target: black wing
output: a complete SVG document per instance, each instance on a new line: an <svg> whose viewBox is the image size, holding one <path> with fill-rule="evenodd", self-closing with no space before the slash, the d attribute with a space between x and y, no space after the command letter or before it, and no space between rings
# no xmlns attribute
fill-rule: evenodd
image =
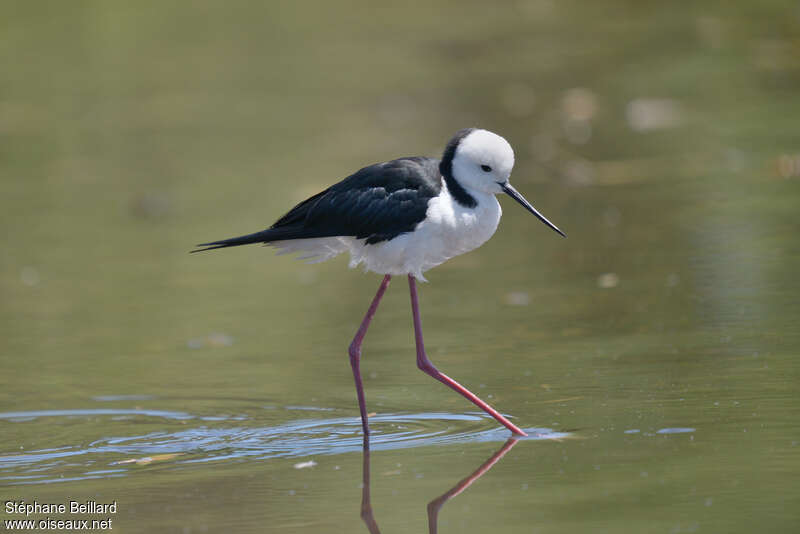
<svg viewBox="0 0 800 534"><path fill-rule="evenodd" d="M278 240L346 236L366 239L366 243L372 244L391 239L404 233L412 231L425 217L429 200L438 195L442 187L438 159L411 157L394 160L365 167L340 182L302 202L296 206L266 230L252 234L199 245L207 250L260 242L265 243Z"/></svg>

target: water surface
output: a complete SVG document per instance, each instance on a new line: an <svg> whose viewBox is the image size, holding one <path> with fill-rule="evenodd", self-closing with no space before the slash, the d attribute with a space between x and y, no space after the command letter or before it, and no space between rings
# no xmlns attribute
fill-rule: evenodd
<svg viewBox="0 0 800 534"><path fill-rule="evenodd" d="M440 532L796 532L800 526L800 401L800 300L798 226L800 199L800 63L800 10L793 2L660 5L616 1L593 4L536 0L501 4L428 2L422 7L317 3L276 5L91 2L14 5L2 8L0 96L0 240L0 497L19 502L118 501L113 528L135 532L422 532L436 524ZM394 279L366 339L362 366L374 437L365 455L346 347L381 279L347 269L345 258L312 267L255 247L189 256L193 244L265 228L292 205L368 163L410 154L436 155L455 130L476 124L503 134L517 150L513 185L570 236L564 241L510 201L498 232L487 245L430 272L419 294L429 355L436 364L532 433L531 439L508 442L508 432L416 368L406 281ZM3 510L3 520L25 518Z"/></svg>

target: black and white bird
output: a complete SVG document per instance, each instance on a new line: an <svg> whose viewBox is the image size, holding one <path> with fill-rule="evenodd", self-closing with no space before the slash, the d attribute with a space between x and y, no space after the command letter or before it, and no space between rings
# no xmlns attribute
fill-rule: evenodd
<svg viewBox="0 0 800 534"><path fill-rule="evenodd" d="M509 182L514 162L514 153L508 142L499 135L482 129L469 128L461 130L448 142L441 159L422 157L405 157L365 167L336 184L298 204L270 227L259 232L198 245L196 252L255 243L264 243L276 247L280 254L300 252L300 258L313 262L324 261L349 251L351 268L362 264L365 270L383 274L384 278L350 346L349 351L365 438L370 434L360 368L361 344L380 301L393 275L407 275L410 289L418 367L425 372L463 395L517 435L527 435L522 430L458 383L436 369L425 354L415 280L425 281L424 272L452 258L481 246L496 232L502 211L496 195L502 193L509 195L553 230L566 238L565 234L534 208Z"/></svg>

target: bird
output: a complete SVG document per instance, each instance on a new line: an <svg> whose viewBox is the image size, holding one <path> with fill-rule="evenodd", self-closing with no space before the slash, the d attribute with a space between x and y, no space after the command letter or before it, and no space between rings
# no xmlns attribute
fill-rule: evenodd
<svg viewBox="0 0 800 534"><path fill-rule="evenodd" d="M364 270L385 275L348 349L355 385L364 437L368 439L370 432L360 366L363 340L392 277L405 275L408 279L418 368L468 399L516 435L527 436L525 432L462 385L437 369L425 353L416 281L426 281L424 273L451 258L475 249L485 243L496 231L503 211L495 195L505 193L563 238L567 236L535 208L508 182L516 159L511 145L500 135L481 128L465 128L457 132L446 145L441 158L412 156L369 165L296 205L265 230L236 237L198 244L193 253L262 242L278 249L278 254L299 253L299 258L311 263L325 261L345 252L350 254L350 267L363 266Z"/></svg>

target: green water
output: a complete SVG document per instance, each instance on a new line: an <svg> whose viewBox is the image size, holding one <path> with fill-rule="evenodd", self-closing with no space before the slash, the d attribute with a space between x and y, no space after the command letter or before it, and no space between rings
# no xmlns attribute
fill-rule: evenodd
<svg viewBox="0 0 800 534"><path fill-rule="evenodd" d="M800 526L800 332L800 223L800 9L796 2L656 3L654 2L425 2L424 6L326 3L7 2L0 8L0 370L0 498L20 502L117 501L115 514L48 514L54 519L112 519L114 531L147 532L425 532L438 506L438 532L796 532ZM503 134L517 150L513 184L570 236L564 241L507 198L499 231L484 247L431 271L419 291L427 345L434 362L535 435L507 444L508 432L416 368L407 284L394 279L364 344L363 372L374 434L369 458L362 453L358 412L346 348L381 278L346 269L346 258L309 266L255 246L190 256L193 244L262 229L299 201L367 163L413 154L437 155L455 130L476 124ZM3 509L2 520L26 517Z"/></svg>

